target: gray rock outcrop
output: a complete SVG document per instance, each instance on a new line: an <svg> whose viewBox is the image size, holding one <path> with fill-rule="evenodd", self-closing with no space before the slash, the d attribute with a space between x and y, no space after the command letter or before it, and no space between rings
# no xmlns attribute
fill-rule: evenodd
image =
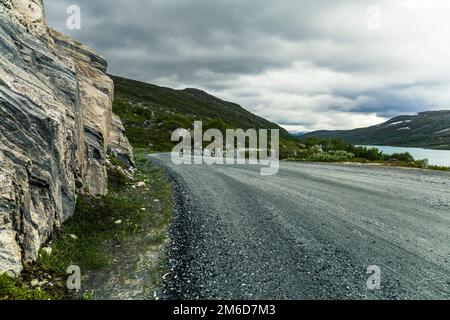
<svg viewBox="0 0 450 320"><path fill-rule="evenodd" d="M114 86L112 81L106 74L106 61L89 48L47 27L45 23L42 0L0 0L0 273L7 272L13 275L19 274L25 264L36 260L41 245L46 242L54 229L60 227L74 212L77 195L84 193L100 195L107 193L106 159L108 151L127 160L129 165L133 165L132 152L120 120L112 112Z"/></svg>

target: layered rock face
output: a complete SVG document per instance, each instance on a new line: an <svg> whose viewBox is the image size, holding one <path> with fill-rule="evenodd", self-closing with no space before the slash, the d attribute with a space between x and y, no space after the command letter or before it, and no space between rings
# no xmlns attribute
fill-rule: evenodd
<svg viewBox="0 0 450 320"><path fill-rule="evenodd" d="M107 192L106 158L109 149L115 156L125 158L129 166L133 164L132 152L120 120L112 114L113 82L106 74L106 61L89 48L47 27L44 18L42 0L0 0L0 273L7 272L16 276L22 269L24 264L36 260L40 246L47 241L53 230L58 227L73 214L77 195L82 193L103 194Z"/></svg>

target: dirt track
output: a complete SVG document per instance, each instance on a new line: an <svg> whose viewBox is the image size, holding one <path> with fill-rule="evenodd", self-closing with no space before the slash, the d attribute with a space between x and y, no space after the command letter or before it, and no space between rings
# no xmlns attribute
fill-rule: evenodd
<svg viewBox="0 0 450 320"><path fill-rule="evenodd" d="M450 173L377 167L282 162L279 174L263 178L255 166L241 166L173 165L168 154L152 155L152 160L167 168L174 182L177 210L172 229L173 244L169 253L173 271L166 285L166 298L303 299L359 299L450 298ZM381 290L368 290L366 270L372 264L381 268Z"/></svg>

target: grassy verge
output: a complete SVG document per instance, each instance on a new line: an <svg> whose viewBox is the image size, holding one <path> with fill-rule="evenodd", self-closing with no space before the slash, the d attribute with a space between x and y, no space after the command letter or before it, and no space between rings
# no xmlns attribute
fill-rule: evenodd
<svg viewBox="0 0 450 320"><path fill-rule="evenodd" d="M425 162L420 160L411 161L411 162L406 161L384 160L371 161L366 159L354 159L349 162L359 163L374 164L378 164L386 166L397 167L411 168L422 169L437 171L450 171L450 167L441 166L429 165Z"/></svg>
<svg viewBox="0 0 450 320"><path fill-rule="evenodd" d="M108 268L118 249L130 237L143 240L134 245L146 247L151 245L154 250L161 250L167 240L167 232L172 212L171 193L171 188L162 170L152 165L145 155L146 151L138 148L135 152L135 160L137 169L130 177L115 159L109 169L109 194L100 197L86 196L79 197L74 216L66 222L61 230L55 232L50 242L40 253L38 261L24 270L20 279L12 279L4 275L0 279L0 299L87 299L94 298L89 292L83 293L70 292L66 289L67 267L73 265L79 266L83 274L104 270ZM154 286L159 286L158 282L164 272L163 259L154 265L149 273L153 274Z"/></svg>
<svg viewBox="0 0 450 320"><path fill-rule="evenodd" d="M372 164L381 165L389 167L395 167L412 168L428 170L439 171L445 171L450 172L450 167L430 165L426 165L421 161L415 161L411 162L401 161L368 160L363 158L326 160L308 159L286 158L285 161L311 162L317 162L340 163L344 163L367 164Z"/></svg>

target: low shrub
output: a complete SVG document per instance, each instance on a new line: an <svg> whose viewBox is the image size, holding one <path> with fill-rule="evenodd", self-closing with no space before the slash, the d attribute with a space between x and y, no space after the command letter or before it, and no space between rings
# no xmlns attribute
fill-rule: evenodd
<svg viewBox="0 0 450 320"><path fill-rule="evenodd" d="M30 288L19 280L12 278L6 274L0 274L0 300L49 300L55 297L37 288Z"/></svg>
<svg viewBox="0 0 450 320"><path fill-rule="evenodd" d="M330 162L349 161L355 158L354 154L345 151L339 150L341 151L320 152L315 153L308 157L308 161Z"/></svg>

